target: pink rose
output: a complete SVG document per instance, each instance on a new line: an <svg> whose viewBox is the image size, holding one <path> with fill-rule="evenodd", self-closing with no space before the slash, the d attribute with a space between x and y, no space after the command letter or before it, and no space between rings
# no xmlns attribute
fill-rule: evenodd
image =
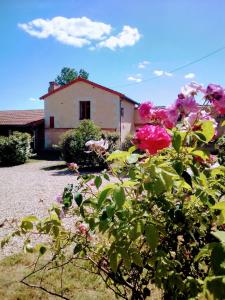
<svg viewBox="0 0 225 300"><path fill-rule="evenodd" d="M153 103L151 102L145 102L141 104L138 109L140 116L142 119L146 119L150 118L151 114L151 111L153 107Z"/></svg>
<svg viewBox="0 0 225 300"><path fill-rule="evenodd" d="M137 132L135 136L135 142L140 149L147 151L151 154L156 154L158 151L163 149L169 147L169 146L171 142L171 138L167 132L166 129L160 126L156 125L157 126L151 125L145 125L144 127L140 128Z"/></svg>

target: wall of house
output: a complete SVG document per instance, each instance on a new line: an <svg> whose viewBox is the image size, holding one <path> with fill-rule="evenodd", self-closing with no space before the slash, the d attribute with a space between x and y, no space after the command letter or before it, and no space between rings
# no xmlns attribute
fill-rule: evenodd
<svg viewBox="0 0 225 300"><path fill-rule="evenodd" d="M135 108L134 115L134 122L135 130L137 130L139 128L144 126L147 122L140 118L140 116L137 108Z"/></svg>
<svg viewBox="0 0 225 300"><path fill-rule="evenodd" d="M126 100L122 100L121 103L121 108L123 108L124 114L125 115L121 116L121 141L123 142L127 135L129 134L133 134L135 130L134 123L134 116L135 106L133 103L129 102Z"/></svg>
<svg viewBox="0 0 225 300"><path fill-rule="evenodd" d="M80 122L79 117L80 112L79 101L91 101L91 119L100 127L105 130L114 131L120 131L120 97L86 83L82 82L77 82L58 92L49 96L44 100L45 114L45 147L48 148L52 146L52 144L57 144L62 133L72 128L77 128ZM50 116L54 116L54 128L50 128Z"/></svg>

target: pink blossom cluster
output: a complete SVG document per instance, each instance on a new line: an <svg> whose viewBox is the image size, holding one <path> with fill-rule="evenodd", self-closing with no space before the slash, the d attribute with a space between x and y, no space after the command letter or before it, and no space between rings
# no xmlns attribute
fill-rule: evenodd
<svg viewBox="0 0 225 300"><path fill-rule="evenodd" d="M210 84L205 89L202 85L192 82L182 90L175 102L171 106L164 108L155 108L152 102L149 101L141 104L138 109L141 118L153 125L146 125L137 132L134 140L140 149L146 150L151 154L157 153L157 151L169 146L171 139L165 128L170 129L174 128L180 120L185 120L193 130L199 129L195 126L202 120L209 120L213 122L215 133L218 124L209 112L200 111L201 107L197 103L194 96L200 92L204 94L203 98L211 103L211 113L221 114L225 114L225 89L217 84Z"/></svg>
<svg viewBox="0 0 225 300"><path fill-rule="evenodd" d="M77 172L79 167L78 166L76 163L72 162L73 163L68 163L67 166L70 171L72 171Z"/></svg>
<svg viewBox="0 0 225 300"><path fill-rule="evenodd" d="M208 99L211 103L215 110L217 114L225 114L225 89L219 85L213 84L209 84L206 90L205 95L206 99Z"/></svg>
<svg viewBox="0 0 225 300"><path fill-rule="evenodd" d="M87 240L92 241L94 237L94 236L89 233L89 230L87 225L83 223L82 223L78 225L78 230L80 233L81 234L84 236L86 236Z"/></svg>
<svg viewBox="0 0 225 300"><path fill-rule="evenodd" d="M139 129L135 136L134 143L137 144L140 149L148 151L152 155L157 153L158 151L163 149L169 146L171 142L171 138L169 134L167 132L165 128L158 125L145 125L145 126Z"/></svg>

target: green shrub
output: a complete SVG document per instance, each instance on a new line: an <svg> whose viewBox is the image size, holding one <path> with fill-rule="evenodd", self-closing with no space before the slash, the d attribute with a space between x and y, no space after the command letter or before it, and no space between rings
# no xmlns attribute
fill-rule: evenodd
<svg viewBox="0 0 225 300"><path fill-rule="evenodd" d="M120 135L116 132L104 132L103 131L102 136L103 139L108 141L109 145L108 152L110 153L118 149L119 147L119 139Z"/></svg>
<svg viewBox="0 0 225 300"><path fill-rule="evenodd" d="M218 152L218 160L221 165L224 165L225 163L225 135L221 136L217 141L215 147Z"/></svg>
<svg viewBox="0 0 225 300"><path fill-rule="evenodd" d="M100 128L95 125L92 120L84 120L80 122L79 128L71 130L65 133L62 138L59 146L61 150L62 157L67 163L76 162L80 166L92 166L99 165L101 162L97 155L94 153L85 153L88 149L85 145L86 142L92 140L99 140L101 137L101 132Z"/></svg>
<svg viewBox="0 0 225 300"><path fill-rule="evenodd" d="M131 147L133 146L132 139L133 139L133 135L132 134L128 134L125 138L126 139L122 142L121 146L121 150L126 151Z"/></svg>
<svg viewBox="0 0 225 300"><path fill-rule="evenodd" d="M30 148L31 137L28 133L14 132L13 134L8 137L1 136L0 139L0 165L5 166L11 166L25 163L29 157L31 153Z"/></svg>

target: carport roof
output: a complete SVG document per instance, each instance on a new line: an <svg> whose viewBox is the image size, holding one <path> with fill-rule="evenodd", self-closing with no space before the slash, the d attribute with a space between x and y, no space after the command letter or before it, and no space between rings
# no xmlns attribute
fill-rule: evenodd
<svg viewBox="0 0 225 300"><path fill-rule="evenodd" d="M44 110L38 109L36 110L12 110L0 111L0 126L5 125L11 126L12 125L20 126L31 125L35 123L40 123L44 121Z"/></svg>

